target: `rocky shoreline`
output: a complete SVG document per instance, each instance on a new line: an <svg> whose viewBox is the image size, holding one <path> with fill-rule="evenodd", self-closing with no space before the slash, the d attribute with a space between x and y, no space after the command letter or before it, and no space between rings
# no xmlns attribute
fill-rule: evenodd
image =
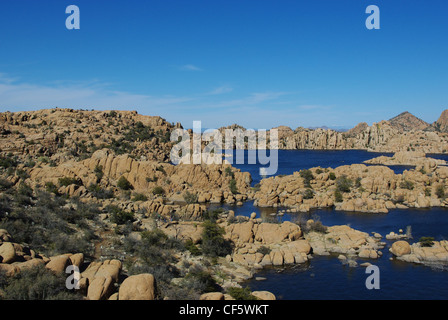
<svg viewBox="0 0 448 320"><path fill-rule="evenodd" d="M287 175L265 178L252 188L250 174L228 165L173 165L168 162L170 148L169 133L181 124L172 125L159 117L140 116L135 112L113 111L107 112L64 109L48 109L34 112L0 113L0 274L7 274L7 282L29 269L40 268L60 276L70 264L81 268L80 292L83 299L91 300L196 298L225 300L236 299L235 288L243 290L241 284L262 268L304 264L317 255L335 255L345 264L355 268L358 259L373 260L380 258L386 245L379 234L370 235L345 225L327 227L314 220L276 223L267 222L253 214L249 217L235 216L233 211L220 211L212 219L209 204L229 204L242 205L247 201L254 201L254 206L278 208L290 213L307 212L317 208L332 208L343 211L385 214L392 209L448 207L448 168L445 161L427 158L426 153L447 153L446 113L433 125L427 126L407 115L371 126L361 125L345 133L321 129L280 130L280 149L359 149L394 152L395 156L370 159L366 163L329 168L317 167ZM410 245L401 234L388 234L385 239L396 241L389 250L399 260L416 263L448 263L446 241ZM275 295L266 291L248 293L239 290L239 296L263 299L276 299ZM397 174L386 165L408 165L416 167ZM36 227L36 223L46 224L58 236L51 237L50 231ZM207 228L212 231L212 247L207 247ZM30 241L49 254L44 254L29 245ZM81 246L76 242L84 237L89 240ZM21 230L32 230L37 233L31 235ZM417 129L411 129L409 124L419 124ZM24 240L15 242L16 236Z"/></svg>

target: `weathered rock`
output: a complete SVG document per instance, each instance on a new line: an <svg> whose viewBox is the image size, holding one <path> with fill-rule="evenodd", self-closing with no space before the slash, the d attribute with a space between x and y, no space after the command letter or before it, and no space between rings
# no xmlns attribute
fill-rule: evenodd
<svg viewBox="0 0 448 320"><path fill-rule="evenodd" d="M16 251L14 246L13 243L9 242L4 242L0 247L0 262L3 263L11 263L15 261L16 257Z"/></svg>
<svg viewBox="0 0 448 320"><path fill-rule="evenodd" d="M400 240L402 241L397 241L393 243L391 249L390 247L390 252L394 254L395 256L400 257L407 254L411 253L411 248L408 242L404 241Z"/></svg>
<svg viewBox="0 0 448 320"><path fill-rule="evenodd" d="M274 294L268 291L253 291L252 294L254 296L261 300L276 300L276 298Z"/></svg>
<svg viewBox="0 0 448 320"><path fill-rule="evenodd" d="M109 277L104 277L100 276L95 278L91 281L89 279L89 284L87 292L87 298L90 300L104 300L108 299L113 292L114 290L114 282L112 278L108 276Z"/></svg>
<svg viewBox="0 0 448 320"><path fill-rule="evenodd" d="M209 292L211 293L206 293L201 295L199 299L200 300L225 300L225 297L223 293L219 292Z"/></svg>
<svg viewBox="0 0 448 320"><path fill-rule="evenodd" d="M118 296L119 300L154 300L156 296L156 283L153 275L149 274L141 274L135 275L129 277L124 280L120 287Z"/></svg>

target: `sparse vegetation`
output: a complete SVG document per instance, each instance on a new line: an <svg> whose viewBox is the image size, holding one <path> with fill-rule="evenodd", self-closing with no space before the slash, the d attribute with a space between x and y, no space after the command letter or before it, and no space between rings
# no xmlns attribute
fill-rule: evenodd
<svg viewBox="0 0 448 320"><path fill-rule="evenodd" d="M400 188L404 189L413 190L414 188L414 183L410 181L406 180L405 180L400 183Z"/></svg>
<svg viewBox="0 0 448 320"><path fill-rule="evenodd" d="M421 237L419 240L420 245L423 247L432 247L434 244L434 238L432 237Z"/></svg>
<svg viewBox="0 0 448 320"><path fill-rule="evenodd" d="M311 188L311 182L314 178L314 176L310 169L309 171L308 169L306 170L302 170L300 171L300 175L302 178L304 182L305 187L307 188Z"/></svg>
<svg viewBox="0 0 448 320"><path fill-rule="evenodd" d="M184 199L187 204L193 204L198 202L198 195L194 193L190 193L189 191L186 191L183 196Z"/></svg>
<svg viewBox="0 0 448 320"><path fill-rule="evenodd" d="M444 187L443 185L439 185L436 190L436 194L439 199L441 199L445 198L445 194Z"/></svg>
<svg viewBox="0 0 448 320"><path fill-rule="evenodd" d="M133 190L133 187L131 183L123 176L121 176L117 183L117 187L121 189L126 191L127 190Z"/></svg>
<svg viewBox="0 0 448 320"><path fill-rule="evenodd" d="M346 176L344 175L341 176L336 179L336 184L337 190L341 192L346 193L350 192L351 188L353 184L353 181Z"/></svg>
<svg viewBox="0 0 448 320"><path fill-rule="evenodd" d="M235 179L231 179L229 183L229 187L231 192L233 193L231 194L238 194L239 192L237 186L236 181Z"/></svg>

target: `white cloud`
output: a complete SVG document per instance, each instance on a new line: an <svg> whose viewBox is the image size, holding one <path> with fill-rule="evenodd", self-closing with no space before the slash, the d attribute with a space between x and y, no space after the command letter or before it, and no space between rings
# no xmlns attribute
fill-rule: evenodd
<svg viewBox="0 0 448 320"><path fill-rule="evenodd" d="M180 67L180 70L187 71L203 71L202 69L192 64L186 64L188 65L184 65Z"/></svg>
<svg viewBox="0 0 448 320"><path fill-rule="evenodd" d="M232 88L228 86L223 86L216 88L208 93L211 95L216 95L228 93L233 91L233 88Z"/></svg>

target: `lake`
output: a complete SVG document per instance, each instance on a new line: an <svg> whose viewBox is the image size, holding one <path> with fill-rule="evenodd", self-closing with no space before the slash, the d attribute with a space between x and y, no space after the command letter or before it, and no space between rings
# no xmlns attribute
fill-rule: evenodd
<svg viewBox="0 0 448 320"><path fill-rule="evenodd" d="M438 240L448 239L448 208L434 208L430 209L418 209L392 210L387 214L378 214L343 212L332 209L317 209L307 213L286 213L280 217L275 215L275 219L285 220L307 219L311 218L320 220L325 226L348 225L355 229L369 233L376 232L381 234L386 245L379 259L369 260L358 259L357 263L370 262L380 268L380 290L368 290L364 284L369 274L365 274L365 268L359 266L354 268L343 264L334 256L316 256L305 264L291 267L271 267L260 271L254 276L265 278L263 281L251 280L243 284L253 290L267 290L275 294L278 299L291 300L362 300L379 299L383 300L448 299L448 271L399 261L392 258L389 249L393 241L385 240L385 235L392 231L397 233L400 228L404 231L410 226L414 238L409 242L416 242L421 236L431 236ZM294 150L279 150L279 168L277 174L292 174L293 172L314 167L334 167L358 163L382 155L392 155L385 153L372 153L359 150L336 151ZM283 208L264 208L254 207L252 201L248 201L242 206L224 205L225 208L234 210L236 215L248 216L253 212L265 219L273 219L272 214ZM259 170L260 165L234 164L237 168L251 173L254 185L260 181ZM410 167L402 166L390 166L397 173L401 173ZM448 160L448 155L427 155L439 159Z"/></svg>

